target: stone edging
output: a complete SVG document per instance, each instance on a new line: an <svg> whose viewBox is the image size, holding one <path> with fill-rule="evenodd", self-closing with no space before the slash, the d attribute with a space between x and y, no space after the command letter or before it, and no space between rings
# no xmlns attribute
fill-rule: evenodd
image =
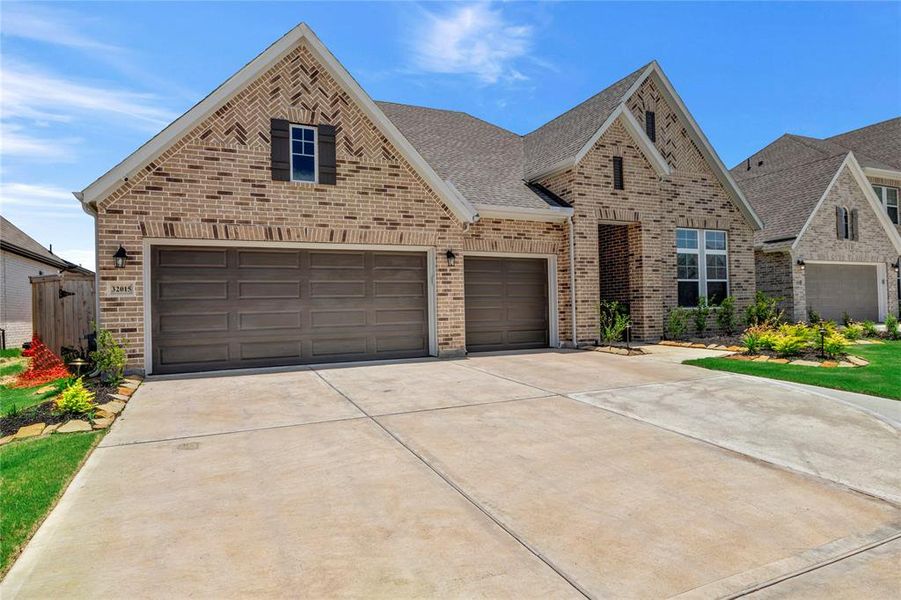
<svg viewBox="0 0 901 600"><path fill-rule="evenodd" d="M109 395L113 399L96 407L93 420L77 419L72 419L63 423L48 425L37 423L22 427L14 434L0 438L0 446L13 441L54 434L60 434L86 432L109 428L125 407L129 399L142 383L142 378L133 376L124 379L120 384L116 394Z"/></svg>
<svg viewBox="0 0 901 600"><path fill-rule="evenodd" d="M751 355L735 353L725 356L724 358L736 360L742 360L756 362L766 362L776 364L786 364L799 366L833 368L839 367L846 368L853 368L867 366L869 362L857 356L849 355L843 360L823 360L819 361L803 359L792 359L772 357L765 355Z"/></svg>

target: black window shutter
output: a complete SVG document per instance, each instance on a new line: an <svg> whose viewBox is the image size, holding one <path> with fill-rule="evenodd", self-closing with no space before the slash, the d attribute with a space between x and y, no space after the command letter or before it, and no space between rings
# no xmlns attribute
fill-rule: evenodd
<svg viewBox="0 0 901 600"><path fill-rule="evenodd" d="M836 206L836 231L837 239L844 239L843 230L843 210L841 206Z"/></svg>
<svg viewBox="0 0 901 600"><path fill-rule="evenodd" d="M326 185L336 185L336 146L335 142L336 132L335 126L331 125L318 125L318 183Z"/></svg>
<svg viewBox="0 0 901 600"><path fill-rule="evenodd" d="M646 132L649 138L652 142L656 142L656 119L655 112L651 111L646 111L645 116L645 120Z"/></svg>
<svg viewBox="0 0 901 600"><path fill-rule="evenodd" d="M614 189L619 190L624 190L623 164L623 158L618 156L613 156L613 179Z"/></svg>
<svg viewBox="0 0 901 600"><path fill-rule="evenodd" d="M853 242L858 240L858 209L851 209L850 222L850 238Z"/></svg>
<svg viewBox="0 0 901 600"><path fill-rule="evenodd" d="M270 133L271 147L271 174L272 180L285 181L290 181L290 125L289 121L282 119L271 119Z"/></svg>

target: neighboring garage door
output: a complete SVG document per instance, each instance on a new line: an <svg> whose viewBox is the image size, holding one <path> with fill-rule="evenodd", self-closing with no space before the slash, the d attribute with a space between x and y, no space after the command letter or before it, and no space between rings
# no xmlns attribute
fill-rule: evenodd
<svg viewBox="0 0 901 600"><path fill-rule="evenodd" d="M878 320L878 299L877 272L875 266L867 265L808 264L805 269L807 306L813 309L824 319L840 322L846 311L854 320Z"/></svg>
<svg viewBox="0 0 901 600"><path fill-rule="evenodd" d="M153 373L166 373L353 360L416 357L428 355L427 262L424 253L156 246L152 248L151 277Z"/></svg>
<svg viewBox="0 0 901 600"><path fill-rule="evenodd" d="M549 343L548 320L548 279L546 259L465 256L464 261L466 336L466 347L469 352L548 347Z"/></svg>

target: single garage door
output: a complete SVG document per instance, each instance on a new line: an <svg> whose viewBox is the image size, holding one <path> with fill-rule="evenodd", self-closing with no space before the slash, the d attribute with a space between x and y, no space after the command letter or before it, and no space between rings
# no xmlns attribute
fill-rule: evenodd
<svg viewBox="0 0 901 600"><path fill-rule="evenodd" d="M428 355L427 263L425 253L154 246L151 253L152 351L153 373L166 373L353 360L417 357Z"/></svg>
<svg viewBox="0 0 901 600"><path fill-rule="evenodd" d="M840 322L845 311L855 320L878 320L878 300L877 271L875 266L863 265L812 264L808 263L805 268L806 292L807 306L816 311L824 319Z"/></svg>
<svg viewBox="0 0 901 600"><path fill-rule="evenodd" d="M548 320L548 279L546 259L465 256L464 261L466 337L466 349L471 352L548 347L549 343Z"/></svg>

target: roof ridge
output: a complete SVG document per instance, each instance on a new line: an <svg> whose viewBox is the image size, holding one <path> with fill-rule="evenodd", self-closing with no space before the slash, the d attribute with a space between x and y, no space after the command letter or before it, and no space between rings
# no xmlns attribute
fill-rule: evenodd
<svg viewBox="0 0 901 600"><path fill-rule="evenodd" d="M768 172L742 178L738 182L740 186L749 181L781 173L828 160L842 155L846 156L854 152L846 149L842 152L837 152L821 158L806 162L793 164L780 169L769 171Z"/></svg>
<svg viewBox="0 0 901 600"><path fill-rule="evenodd" d="M824 138L826 140L831 140L834 138L839 137L882 125L897 120L901 120L901 116L896 116L874 123L843 132Z"/></svg>
<svg viewBox="0 0 901 600"><path fill-rule="evenodd" d="M379 100L375 100L376 104L392 104L397 106L401 106L425 110L450 113L462 115L481 122L519 138L525 137L517 133L465 111L450 109L438 108L421 105Z"/></svg>
<svg viewBox="0 0 901 600"><path fill-rule="evenodd" d="M640 67L628 73L628 74L574 105L570 108L529 132L524 135L523 138L536 132L562 118L578 108L611 89L633 76L637 73L642 72L651 66L656 61L652 60Z"/></svg>

